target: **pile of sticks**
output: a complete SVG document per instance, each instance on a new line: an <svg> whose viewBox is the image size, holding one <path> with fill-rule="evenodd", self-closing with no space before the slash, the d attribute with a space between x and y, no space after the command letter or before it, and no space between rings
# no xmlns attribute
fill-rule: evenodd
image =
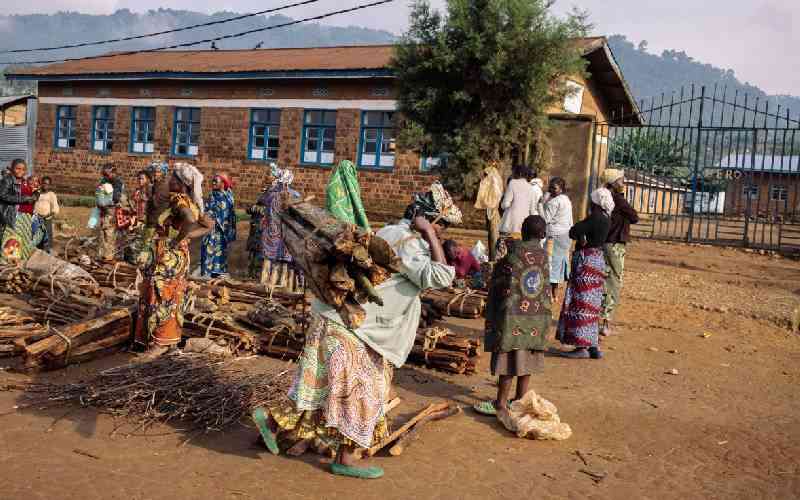
<svg viewBox="0 0 800 500"><path fill-rule="evenodd" d="M410 363L435 369L455 374L474 374L476 370L476 359L479 355L480 341L470 339L456 335L449 328L435 327L418 331L414 345L408 359Z"/></svg>
<svg viewBox="0 0 800 500"><path fill-rule="evenodd" d="M482 317L484 313L487 297L487 293L484 291L468 289L448 288L450 289L432 290L426 290L421 297L423 302L430 305L443 315L468 319L476 319Z"/></svg>
<svg viewBox="0 0 800 500"><path fill-rule="evenodd" d="M114 289L115 290L133 290L139 272L136 267L125 262L120 261L113 263L105 263L93 261L83 262L79 259L74 259L72 263L79 266L88 272L96 281L100 286Z"/></svg>
<svg viewBox="0 0 800 500"><path fill-rule="evenodd" d="M398 271L398 260L393 250L385 241L369 232L338 220L322 209L305 202L299 202L288 206L280 215L282 223L284 240L297 265L303 270L306 283L318 299L335 308L348 328L357 329L367 316L362 305L371 302L383 306L383 300L374 288L387 280L393 272Z"/></svg>
<svg viewBox="0 0 800 500"><path fill-rule="evenodd" d="M390 455L395 456L401 455L414 440L418 439L421 429L425 427L429 423L447 418L461 413L462 411L460 406L448 403L436 403L429 405L392 433L371 447L361 452L362 456L370 457L382 450L388 447Z"/></svg>
<svg viewBox="0 0 800 500"><path fill-rule="evenodd" d="M91 319L69 324L60 329L50 327L48 335L35 342L25 346L23 358L25 369L29 371L50 370L61 368L71 364L80 363L103 357L120 349L130 340L132 321L132 311L128 309L117 309Z"/></svg>
<svg viewBox="0 0 800 500"><path fill-rule="evenodd" d="M37 318L41 322L53 325L64 325L90 319L96 315L101 306L100 302L90 298L75 294L64 297L59 295L55 296L45 293L42 297L32 297L28 302L33 307L33 313Z"/></svg>
<svg viewBox="0 0 800 500"><path fill-rule="evenodd" d="M34 342L48 335L48 328L32 317L10 307L0 307L0 356L12 356L20 354L24 351L27 344Z"/></svg>
<svg viewBox="0 0 800 500"><path fill-rule="evenodd" d="M31 287L34 281L34 278L31 272L17 265L5 265L0 267L0 293L5 293L14 295L27 292Z"/></svg>
<svg viewBox="0 0 800 500"><path fill-rule="evenodd" d="M131 425L137 429L148 429L152 424L180 421L182 429L189 431L217 431L226 429L246 419L256 407L269 406L284 397L290 379L283 370L256 372L236 360L222 360L205 354L168 354L149 362L121 366L100 372L90 380L71 384L34 383L22 386L6 386L5 389L24 390L17 407L22 411L28 408L48 408L78 404L128 419Z"/></svg>

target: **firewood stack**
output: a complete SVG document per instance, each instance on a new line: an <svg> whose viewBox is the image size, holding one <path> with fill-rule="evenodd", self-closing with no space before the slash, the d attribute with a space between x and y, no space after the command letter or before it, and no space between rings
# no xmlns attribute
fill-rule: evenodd
<svg viewBox="0 0 800 500"><path fill-rule="evenodd" d="M387 280L393 272L399 271L396 254L385 241L369 232L336 219L327 212L306 202L299 202L288 206L280 215L283 226L283 235L288 248L296 263L303 271L307 285L318 299L335 308L348 328L357 329L364 321L366 313L362 305L368 302L384 305L374 288Z"/></svg>
<svg viewBox="0 0 800 500"><path fill-rule="evenodd" d="M25 345L35 342L48 335L48 328L32 317L10 307L2 307L0 310L0 356L12 356L20 354L25 351Z"/></svg>
<svg viewBox="0 0 800 500"><path fill-rule="evenodd" d="M122 308L111 311L94 318L70 324L58 329L51 327L48 335L35 343L25 346L24 359L25 368L30 371L49 370L61 368L71 364L84 362L105 356L122 348L130 340L132 321L132 310Z"/></svg>
<svg viewBox="0 0 800 500"><path fill-rule="evenodd" d="M138 271L136 267L125 262L120 261L112 264L92 261L81 260L79 257L71 261L71 263L79 266L89 273L97 282L100 286L115 289L132 289L136 281Z"/></svg>
<svg viewBox="0 0 800 500"><path fill-rule="evenodd" d="M440 327L435 327L418 331L412 351L409 357L409 362L415 364L455 374L474 374L476 370L476 359L479 355L480 341L458 336L449 329Z"/></svg>
<svg viewBox="0 0 800 500"><path fill-rule="evenodd" d="M304 319L302 311L293 311L279 303L265 299L254 306L245 317L239 317L239 321L259 332L259 343L258 352L279 359L295 360L299 357L304 345Z"/></svg>
<svg viewBox="0 0 800 500"><path fill-rule="evenodd" d="M443 315L468 319L476 319L482 317L484 313L487 297L487 293L483 291L470 289L448 288L450 289L432 290L428 290L423 293L422 298L423 302L429 304Z"/></svg>
<svg viewBox="0 0 800 500"><path fill-rule="evenodd" d="M32 273L16 265L9 265L0 267L0 293L5 293L13 295L23 293L28 291L32 285L34 280Z"/></svg>

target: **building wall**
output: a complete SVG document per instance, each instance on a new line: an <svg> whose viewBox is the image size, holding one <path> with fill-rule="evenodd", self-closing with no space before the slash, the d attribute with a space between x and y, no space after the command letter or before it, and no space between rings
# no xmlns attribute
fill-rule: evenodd
<svg viewBox="0 0 800 500"><path fill-rule="evenodd" d="M27 103L20 103L6 108L0 111L0 126L6 127L23 125L26 123Z"/></svg>
<svg viewBox="0 0 800 500"><path fill-rule="evenodd" d="M198 166L209 180L214 171L226 171L234 178L238 202L245 204L254 202L264 185L268 170L268 164L247 159L250 110L244 102L266 101L281 103L280 149L278 163L295 169L295 187L305 195L313 195L321 202L330 172L330 167L300 165L303 108L292 106L300 101L324 101L337 109L335 164L344 159L357 160L360 136L361 110L349 106L356 100L378 106L395 98L390 81L383 79L370 80L278 81L147 81L40 83L40 99L34 163L38 174L52 176L56 188L62 192L92 194L102 164L113 162L130 186L136 173L154 161L188 161ZM359 176L365 206L373 217L385 218L400 215L414 192L425 190L436 177L420 171L420 161L416 152L398 151L392 171L361 170ZM592 126L591 122L576 120L558 120L553 132L553 151L557 167L549 174L567 177L576 197L576 217L585 210L584 202L588 184ZM210 105L201 109L201 128L198 155L190 159L175 157L171 154L175 105L183 102L192 105ZM129 153L132 107L144 102L156 105L156 126L153 154ZM90 150L91 115L94 104L108 104L108 99L113 99L115 120L113 149L108 154ZM76 148L69 150L60 150L54 147L57 102L76 103ZM583 108L591 114L602 113L599 102L588 84L583 99ZM469 207L470 203L460 203L472 226L483 225L483 215ZM168 105L158 105L164 99L169 99Z"/></svg>
<svg viewBox="0 0 800 500"><path fill-rule="evenodd" d="M749 210L750 214L763 216L774 215L787 215L800 216L800 174L771 174L749 173L744 177L738 178L729 182L726 192L726 204L725 213L729 215L743 215ZM784 186L787 190L787 197L786 201L773 200L771 190L772 186ZM745 186L756 186L758 191L753 191L752 197L748 200L743 191Z"/></svg>

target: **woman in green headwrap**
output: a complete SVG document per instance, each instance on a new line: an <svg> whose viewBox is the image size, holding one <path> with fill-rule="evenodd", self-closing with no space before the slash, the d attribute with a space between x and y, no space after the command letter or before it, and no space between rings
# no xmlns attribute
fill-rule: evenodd
<svg viewBox="0 0 800 500"><path fill-rule="evenodd" d="M365 229L370 229L366 214L362 203L356 168L350 160L342 160L332 174L326 190L326 209L335 217L340 220L357 225Z"/></svg>

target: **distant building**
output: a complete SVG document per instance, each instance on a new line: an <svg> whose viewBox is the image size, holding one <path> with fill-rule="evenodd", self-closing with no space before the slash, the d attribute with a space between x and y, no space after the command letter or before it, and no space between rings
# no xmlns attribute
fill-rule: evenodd
<svg viewBox="0 0 800 500"><path fill-rule="evenodd" d="M624 182L626 190L626 199L636 211L642 214L667 215L682 215L685 211L685 205L689 191L691 190L669 178L640 172L628 168L626 172Z"/></svg>
<svg viewBox="0 0 800 500"><path fill-rule="evenodd" d="M784 216L788 214L797 214L800 209L800 155L770 155L742 153L723 158L719 166L728 182L726 193L726 214L737 215L747 214L752 216L767 217Z"/></svg>
<svg viewBox="0 0 800 500"><path fill-rule="evenodd" d="M240 200L253 202L264 185L269 161L294 168L297 189L322 200L330 168L344 158L351 160L359 167L364 203L372 216L400 215L414 192L426 189L436 176L434 167L441 157L396 149L396 81L389 66L393 45L293 49L190 51L168 51L120 55L21 69L6 75L8 79L39 81L39 113L35 153L35 170L53 177L58 190L91 192L102 163L114 162L128 180L153 160L187 161L198 165L207 176L216 169L229 171L235 179ZM594 121L611 121L612 110L638 118L636 106L604 37L580 39L590 78L569 78L574 91L553 113L554 174L565 177L576 199L576 213L582 214L591 177L603 166L591 167ZM475 213L471 220L482 223L483 215Z"/></svg>

